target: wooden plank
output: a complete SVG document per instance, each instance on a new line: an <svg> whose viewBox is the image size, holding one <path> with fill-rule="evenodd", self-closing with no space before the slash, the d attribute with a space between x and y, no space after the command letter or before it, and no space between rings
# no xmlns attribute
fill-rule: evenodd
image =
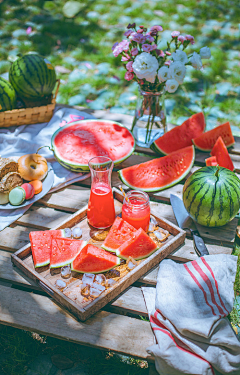
<svg viewBox="0 0 240 375"><path fill-rule="evenodd" d="M29 242L29 236L30 228L22 227L19 226L14 223L13 225L12 223L12 227L8 227L1 231L0 232L0 245L2 249L10 251L15 251L24 246Z"/></svg>
<svg viewBox="0 0 240 375"><path fill-rule="evenodd" d="M87 322L79 322L74 319L65 311L54 303L47 297L12 289L10 294L8 287L0 286L1 301L0 310L0 319L1 323L22 329L35 332L60 339L74 342L80 344L102 349L110 350L132 356L147 359L151 359L145 349L154 343L154 337L149 322L125 316L102 311L89 318Z"/></svg>

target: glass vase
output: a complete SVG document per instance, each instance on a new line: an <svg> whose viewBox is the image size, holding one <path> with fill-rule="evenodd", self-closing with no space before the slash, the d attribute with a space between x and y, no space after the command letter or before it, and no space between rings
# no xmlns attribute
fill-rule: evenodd
<svg viewBox="0 0 240 375"><path fill-rule="evenodd" d="M162 135L166 132L166 113L164 99L164 91L157 92L151 91L144 91L140 89L135 111L135 114L131 130L135 139L137 145L143 147L150 147L151 143Z"/></svg>

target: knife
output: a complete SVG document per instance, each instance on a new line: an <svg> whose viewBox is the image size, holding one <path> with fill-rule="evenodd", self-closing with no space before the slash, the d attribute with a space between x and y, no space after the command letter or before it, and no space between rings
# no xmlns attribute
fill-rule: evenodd
<svg viewBox="0 0 240 375"><path fill-rule="evenodd" d="M182 200L177 196L173 194L170 194L170 200L178 225L181 229L189 230L193 237L194 248L198 256L210 255L203 240L199 233L195 224L191 217L189 215L184 205Z"/></svg>

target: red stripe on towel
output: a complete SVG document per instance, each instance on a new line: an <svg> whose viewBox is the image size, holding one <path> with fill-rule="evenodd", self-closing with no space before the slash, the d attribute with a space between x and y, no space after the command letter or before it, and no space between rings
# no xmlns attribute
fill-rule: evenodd
<svg viewBox="0 0 240 375"><path fill-rule="evenodd" d="M209 289L211 295L211 299L213 303L218 309L220 314L224 316L225 316L225 314L221 307L222 306L219 306L215 299L214 292L212 285L210 280L203 270L201 268L197 262L196 260L191 262L196 271L197 271L203 280L207 285Z"/></svg>
<svg viewBox="0 0 240 375"><path fill-rule="evenodd" d="M187 271L190 275L201 290L203 293L206 304L211 308L213 316L214 315L216 315L212 306L208 303L207 298L206 292L205 291L194 275L190 270L187 265L188 264L184 264L184 266Z"/></svg>

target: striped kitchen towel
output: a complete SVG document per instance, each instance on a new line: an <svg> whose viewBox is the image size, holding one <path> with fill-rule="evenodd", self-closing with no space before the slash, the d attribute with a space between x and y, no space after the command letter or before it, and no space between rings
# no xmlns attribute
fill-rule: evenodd
<svg viewBox="0 0 240 375"><path fill-rule="evenodd" d="M168 259L164 260L160 263L156 288L143 287L142 289L149 315L150 321L157 343L146 350L154 356L157 371L162 375L179 375L183 374L200 375L214 375L225 374L240 375L240 343L227 317L233 307L234 299L233 285L235 280L237 265L237 257L232 255L220 254L204 256L188 263L180 264Z"/></svg>

